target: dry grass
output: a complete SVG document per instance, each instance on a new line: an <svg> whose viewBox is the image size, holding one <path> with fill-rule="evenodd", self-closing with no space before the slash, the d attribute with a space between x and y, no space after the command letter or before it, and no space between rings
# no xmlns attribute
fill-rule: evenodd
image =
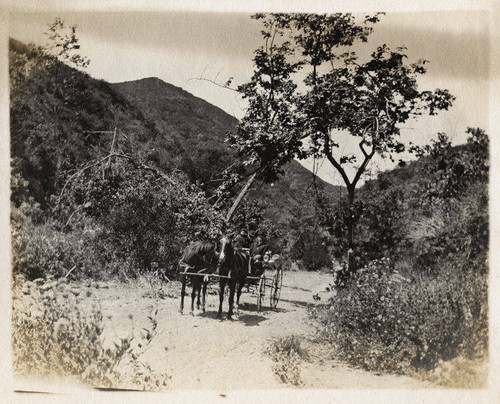
<svg viewBox="0 0 500 404"><path fill-rule="evenodd" d="M308 359L308 352L301 346L301 342L299 337L292 335L290 336L284 337L276 341L269 347L268 352L274 363L273 367L273 371L279 378L281 382L298 387L303 384L301 379L300 370L300 363L302 359Z"/></svg>

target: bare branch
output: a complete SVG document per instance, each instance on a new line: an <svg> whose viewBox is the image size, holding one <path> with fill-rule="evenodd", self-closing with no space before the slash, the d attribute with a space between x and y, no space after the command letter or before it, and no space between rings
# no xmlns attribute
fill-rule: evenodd
<svg viewBox="0 0 500 404"><path fill-rule="evenodd" d="M62 230L64 230L69 224L72 218L75 214L76 213L81 210L82 207L80 206L76 208L71 214L64 225L61 229Z"/></svg>
<svg viewBox="0 0 500 404"><path fill-rule="evenodd" d="M131 145L135 146L134 142L132 142L120 129L120 133Z"/></svg>
<svg viewBox="0 0 500 404"><path fill-rule="evenodd" d="M111 144L110 151L110 155L114 153L114 146L116 138L117 129L116 126L113 132L113 138ZM111 163L111 159L112 158L108 159L106 169L108 169Z"/></svg>
<svg viewBox="0 0 500 404"><path fill-rule="evenodd" d="M95 162L84 167L73 174L68 178L63 187L60 193L56 203L52 210L54 212L59 205L62 199L65 190L71 181L80 175L84 172L89 169L97 166L107 161L113 157L123 158L128 160L132 162L136 167L151 171L168 182L172 185L178 185L175 181L162 172L155 168L142 163L137 163L132 157L122 153L111 153L104 157L105 158L100 159Z"/></svg>
<svg viewBox="0 0 500 404"><path fill-rule="evenodd" d="M108 159L110 158L110 154L94 163L84 167L69 177L67 181L65 183L61 191L55 206L51 211L55 211L61 200L64 192L69 183L75 178L81 174L88 169L89 169L98 165L104 162Z"/></svg>
<svg viewBox="0 0 500 404"><path fill-rule="evenodd" d="M177 185L177 183L172 179L162 172L155 168L142 163L138 163L131 157L127 155L121 153L119 154L114 154L113 156L124 158L130 161L136 166L143 169L148 170L154 173L168 182L172 185Z"/></svg>
<svg viewBox="0 0 500 404"><path fill-rule="evenodd" d="M186 81L198 80L201 81L206 81L216 85L216 86L236 92L240 92L236 89L223 84L217 83L216 81L202 77L198 77L200 78L191 78Z"/></svg>
<svg viewBox="0 0 500 404"><path fill-rule="evenodd" d="M256 172L254 172L240 192L237 198L236 198L227 214L225 220L226 223L229 223L234 213L247 193L250 187L254 181L257 176L258 172L257 170Z"/></svg>

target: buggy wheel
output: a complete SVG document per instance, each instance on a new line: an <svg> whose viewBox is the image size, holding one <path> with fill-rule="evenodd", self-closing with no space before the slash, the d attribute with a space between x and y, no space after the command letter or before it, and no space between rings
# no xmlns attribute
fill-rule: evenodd
<svg viewBox="0 0 500 404"><path fill-rule="evenodd" d="M270 307L272 308L276 308L279 301L280 294L282 286L283 276L283 272L281 269L277 270L276 270L273 276L270 293Z"/></svg>
<svg viewBox="0 0 500 404"><path fill-rule="evenodd" d="M265 277L263 274L260 278L258 286L257 295L257 311L260 312L262 307L262 302L265 295Z"/></svg>

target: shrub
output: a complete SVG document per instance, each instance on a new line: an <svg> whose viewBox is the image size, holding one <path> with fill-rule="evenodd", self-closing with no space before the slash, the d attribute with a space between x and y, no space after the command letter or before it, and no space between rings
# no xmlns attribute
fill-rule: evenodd
<svg viewBox="0 0 500 404"><path fill-rule="evenodd" d="M399 273L388 258L374 261L351 276L347 287L340 290L328 310L320 315L321 323L325 328L320 335L334 346L336 354L351 364L370 370L403 373L411 373L419 369L431 369L441 360L448 360L461 355L467 358L481 357L486 354L488 340L487 333L487 277L460 262L441 263L442 269L438 275L432 276L419 274L406 278Z"/></svg>
<svg viewBox="0 0 500 404"><path fill-rule="evenodd" d="M30 376L46 376L55 375L59 377L73 377L91 385L148 389L157 389L166 387L168 376L153 371L147 366L137 361L145 346L150 343L156 329L156 320L152 319L152 326L142 341L136 347L132 346L132 333L127 337L114 342L114 348L105 348L102 338L105 323L98 302L94 299L89 309L85 311L83 302L91 293L73 287L62 280L45 282L41 280L31 282L18 275L13 283L13 310L12 319L13 363L14 373ZM141 368L145 377L138 380L137 375L130 379L130 370Z"/></svg>
<svg viewBox="0 0 500 404"><path fill-rule="evenodd" d="M317 270L331 267L331 257L328 244L329 244L328 237L322 229L318 227L305 226L297 232L295 241L291 247L291 258L298 261L302 269L311 270Z"/></svg>
<svg viewBox="0 0 500 404"><path fill-rule="evenodd" d="M273 371L280 379L282 383L290 384L296 386L300 386L302 383L300 375L300 361L308 356L306 351L301 346L300 339L297 337L292 335L280 339L274 342L269 349L268 352L274 362Z"/></svg>
<svg viewBox="0 0 500 404"><path fill-rule="evenodd" d="M70 231L62 231L57 228L57 223L50 219L42 220L43 214L38 204L31 201L24 202L18 207L12 206L11 212L13 265L13 273L22 274L31 280L42 277L49 276L62 277L71 272L72 276L100 278L112 273L116 273L119 268L128 268L127 262L117 256L113 245L106 241L102 228L91 219L83 218L80 227Z"/></svg>

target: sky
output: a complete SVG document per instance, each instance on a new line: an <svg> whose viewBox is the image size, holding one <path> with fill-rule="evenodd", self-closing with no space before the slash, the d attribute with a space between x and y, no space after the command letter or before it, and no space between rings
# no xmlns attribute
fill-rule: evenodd
<svg viewBox="0 0 500 404"><path fill-rule="evenodd" d="M86 71L93 77L111 82L118 82L149 77L156 77L175 85L221 108L237 118L243 117L245 105L235 92L221 88L201 78L223 83L231 76L235 85L248 81L253 71L252 59L254 50L261 45L260 23L251 19L249 13L132 11L62 12L38 10L34 11L12 11L9 17L9 36L25 42L46 43L45 33L49 24L58 15L69 25L77 24L82 53L92 60ZM407 124L402 134L407 140L420 144L426 143L439 132L446 132L456 144L466 142L466 127L481 127L489 132L489 14L485 11L446 10L426 12L388 12L376 26L367 44L352 47L361 55L367 55L384 42L390 47L406 45L410 62L425 58L429 62L428 73L419 80L421 89L447 88L457 98L452 108L436 117L425 117ZM341 183L341 178L327 162L317 161L315 167L319 167L318 176L331 183ZM368 168L368 174L393 167L392 163L376 158ZM356 151L358 147L345 136L342 148L346 151ZM315 162L309 160L301 163L311 170Z"/></svg>

